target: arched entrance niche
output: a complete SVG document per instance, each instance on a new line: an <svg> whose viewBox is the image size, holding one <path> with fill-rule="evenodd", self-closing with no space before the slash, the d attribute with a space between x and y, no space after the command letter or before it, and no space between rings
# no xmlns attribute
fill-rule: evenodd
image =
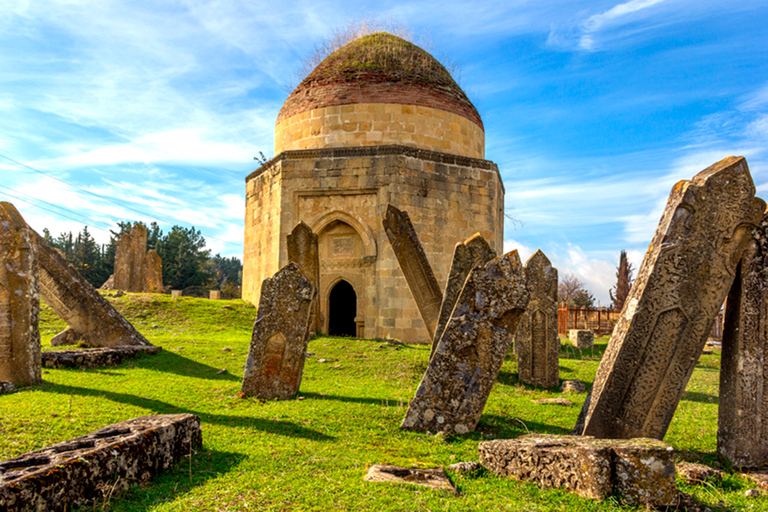
<svg viewBox="0 0 768 512"><path fill-rule="evenodd" d="M354 310L351 320L354 325L343 328L343 334L358 337L364 337L367 301L366 293L371 286L373 266L376 258L376 244L372 231L360 218L351 213L334 208L315 219L310 224L314 232L318 234L318 248L320 268L320 312L322 319L322 331L331 334L338 333L339 326L330 324L337 312L337 306L346 311ZM356 300L354 309L348 306L348 297L354 294ZM343 295L342 290L347 286L350 293Z"/></svg>
<svg viewBox="0 0 768 512"><path fill-rule="evenodd" d="M357 336L357 325L355 319L357 316L357 295L352 285L343 279L337 282L331 289L329 296L327 309L328 313L328 334L334 336L349 336L353 337Z"/></svg>

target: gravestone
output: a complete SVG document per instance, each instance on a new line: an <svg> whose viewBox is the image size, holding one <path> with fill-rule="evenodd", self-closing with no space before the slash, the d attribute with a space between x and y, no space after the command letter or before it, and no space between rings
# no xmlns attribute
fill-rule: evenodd
<svg viewBox="0 0 768 512"><path fill-rule="evenodd" d="M558 322L557 298L558 274L544 254L539 250L530 257L525 266L526 285L530 295L528 306L521 318L515 337L515 346L517 350L519 379L523 382L537 386L552 387L559 385L559 339L557 335Z"/></svg>
<svg viewBox="0 0 768 512"><path fill-rule="evenodd" d="M474 430L510 345L520 317L528 304L529 295L525 285L524 271L517 252L513 251L472 270L467 278L455 307L402 423L401 428L418 431L443 431L463 434Z"/></svg>
<svg viewBox="0 0 768 512"><path fill-rule="evenodd" d="M408 214L389 204L383 223L384 228L401 269L429 334L430 339L434 339L437 321L439 316L443 296Z"/></svg>
<svg viewBox="0 0 768 512"><path fill-rule="evenodd" d="M148 230L141 224L133 224L129 233L125 233L117 240L114 267L114 273L105 285L110 289L132 292L157 293L162 293L163 289L162 268L162 260L155 250L146 251Z"/></svg>
<svg viewBox="0 0 768 512"><path fill-rule="evenodd" d="M0 381L12 382L16 387L39 383L41 379L41 347L38 327L39 319L39 293L37 263L34 246L34 234L11 203L1 202L0 207Z"/></svg>
<svg viewBox="0 0 768 512"><path fill-rule="evenodd" d="M569 329L568 334L570 343L574 346L581 349L594 349L594 334L591 330L585 329Z"/></svg>
<svg viewBox="0 0 768 512"><path fill-rule="evenodd" d="M462 243L458 243L455 248L452 262L441 304L439 317L432 344L430 357L434 352L460 294L468 275L473 268L484 265L497 255L480 233L477 233Z"/></svg>
<svg viewBox="0 0 768 512"><path fill-rule="evenodd" d="M313 286L319 290L319 264L318 235L314 234L309 226L302 221L296 225L292 231L287 237L287 253L289 262L295 262ZM319 306L316 301L312 314L312 318L310 328L311 333L317 332L320 328L320 319Z"/></svg>
<svg viewBox="0 0 768 512"><path fill-rule="evenodd" d="M174 298L181 298L182 296L182 290L171 290L171 297Z"/></svg>
<svg viewBox="0 0 768 512"><path fill-rule="evenodd" d="M737 467L757 468L768 462L768 374L765 369L768 359L768 211L763 216L760 226L754 230L737 270L735 279L727 298L724 321L720 370L720 397L719 401L717 447L718 453L728 459Z"/></svg>
<svg viewBox="0 0 768 512"><path fill-rule="evenodd" d="M591 397L582 410L583 434L603 438L664 437L675 410L708 337L715 318L733 281L737 266L752 231L761 219L765 206L763 201L754 197L755 189L744 158L730 157L702 171L690 181L683 181L674 186L659 225L600 364L591 392Z"/></svg>
<svg viewBox="0 0 768 512"><path fill-rule="evenodd" d="M299 269L296 263L289 263L272 277L264 280L262 286L257 318L254 324L252 336L241 389L244 395L270 399L275 398L285 399L295 396L299 390L310 332L311 313L316 300L317 290Z"/></svg>
<svg viewBox="0 0 768 512"><path fill-rule="evenodd" d="M627 440L599 439L583 436L563 436L532 434L513 439L479 442L478 449L481 464L495 474L524 481L534 482L544 488L563 488L571 490L584 497L602 500L616 492L626 504L654 507L675 506L679 498L675 480L674 450L668 445L656 439L631 439Z"/></svg>
<svg viewBox="0 0 768 512"><path fill-rule="evenodd" d="M142 266L144 275L143 293L163 293L162 259L154 249L151 249L145 254Z"/></svg>
<svg viewBox="0 0 768 512"><path fill-rule="evenodd" d="M220 290L210 290L209 293L209 300L220 300L221 298L221 294Z"/></svg>

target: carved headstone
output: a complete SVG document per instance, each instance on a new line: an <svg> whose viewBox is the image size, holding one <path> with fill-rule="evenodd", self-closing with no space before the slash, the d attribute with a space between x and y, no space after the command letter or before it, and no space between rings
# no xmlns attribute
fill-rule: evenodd
<svg viewBox="0 0 768 512"><path fill-rule="evenodd" d="M434 339L436 327L443 296L408 214L389 204L383 223L384 228L396 257L431 339Z"/></svg>
<svg viewBox="0 0 768 512"><path fill-rule="evenodd" d="M594 335L593 331L586 329L569 329L568 334L569 340L572 345L580 349L594 349Z"/></svg>
<svg viewBox="0 0 768 512"><path fill-rule="evenodd" d="M142 263L143 275L143 287L142 291L146 293L163 293L162 259L154 249L150 249L145 255Z"/></svg>
<svg viewBox="0 0 768 512"><path fill-rule="evenodd" d="M163 293L162 260L154 249L146 250L148 233L146 227L138 223L133 225L129 233L125 233L117 240L114 267L114 273L108 280L109 285L105 284L101 288L119 290L131 292L158 293Z"/></svg>
<svg viewBox="0 0 768 512"><path fill-rule="evenodd" d="M298 393L305 361L312 309L316 300L317 291L295 263L290 263L272 277L264 280L262 286L257 318L254 324L250 348L245 368L242 391L245 395L263 398L290 398Z"/></svg>
<svg viewBox="0 0 768 512"><path fill-rule="evenodd" d="M441 304L440 312L433 340L430 357L438 343L460 294L468 275L473 268L484 265L489 261L496 257L495 251L491 249L487 241L478 233L477 233L462 243L458 243L455 248L453 258Z"/></svg>
<svg viewBox="0 0 768 512"><path fill-rule="evenodd" d="M40 334L38 329L39 315L39 291L37 273L37 263L34 246L34 236L17 210L10 203L2 202L0 206L0 381L8 381L20 387L41 382Z"/></svg>
<svg viewBox="0 0 768 512"><path fill-rule="evenodd" d="M474 430L510 345L520 317L528 304L529 296L525 284L524 271L517 252L513 251L472 270L467 279L448 323L401 425L404 429L422 431L426 430L465 433Z"/></svg>
<svg viewBox="0 0 768 512"><path fill-rule="evenodd" d="M765 367L768 362L768 212L766 212L759 227L755 229L744 253L726 302L722 344L722 353L720 371L720 390L717 445L718 453L727 458L737 467L757 468L768 462L768 372Z"/></svg>
<svg viewBox="0 0 768 512"><path fill-rule="evenodd" d="M755 189L744 158L730 157L698 173L692 181L682 181L673 188L666 208L599 367L591 392L591 398L582 411L584 425L583 434L603 438L663 437L710 332L716 315L733 281L738 263L752 231L761 219L766 203L754 197Z"/></svg>
<svg viewBox="0 0 768 512"><path fill-rule="evenodd" d="M81 341L90 346L151 345L144 336L140 333L91 285L80 275L72 265L68 262L40 236L33 231L36 244L36 251L39 263L39 274L40 292L45 302L53 308L56 314L68 324L68 328L55 336L51 341L52 345L72 344Z"/></svg>
<svg viewBox="0 0 768 512"><path fill-rule="evenodd" d="M289 262L295 262L310 282L315 288L319 289L319 264L318 235L313 233L310 227L302 221L296 225L292 231L287 237L287 253ZM312 318L309 331L313 333L318 331L320 327L319 308L317 302L312 313Z"/></svg>
<svg viewBox="0 0 768 512"><path fill-rule="evenodd" d="M544 254L539 250L530 257L525 266L526 283L530 296L528 307L522 316L515 337L515 346L517 350L519 379L523 382L534 385L546 387L553 387L559 385L559 339L557 335L558 322L557 299L558 273Z"/></svg>

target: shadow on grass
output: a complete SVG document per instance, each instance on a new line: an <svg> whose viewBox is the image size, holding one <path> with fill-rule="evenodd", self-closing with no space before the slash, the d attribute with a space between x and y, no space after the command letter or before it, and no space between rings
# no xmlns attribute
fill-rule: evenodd
<svg viewBox="0 0 768 512"><path fill-rule="evenodd" d="M198 415L204 422L213 423L221 426L251 428L274 434L320 441L328 441L335 440L335 438L314 430L308 429L290 421L272 420L261 418L216 414L211 414L177 406L160 400L135 396L127 394L60 384L52 384L44 390L62 394L106 398L113 401L143 408L158 414L170 414L189 413Z"/></svg>
<svg viewBox="0 0 768 512"><path fill-rule="evenodd" d="M543 434L570 435L573 429L533 421L510 417L495 415L483 414L479 422L475 431L466 435L465 438L473 439L478 441L483 440L486 434L491 434L498 439L512 439L530 433Z"/></svg>
<svg viewBox="0 0 768 512"><path fill-rule="evenodd" d="M705 393L685 391L681 398L683 400L704 403L717 404L719 397L715 395Z"/></svg>
<svg viewBox="0 0 768 512"><path fill-rule="evenodd" d="M562 345L559 354L559 359L585 360L600 361L607 348L607 344L603 343L596 343L593 349L580 349L574 346L568 345Z"/></svg>
<svg viewBox="0 0 768 512"><path fill-rule="evenodd" d="M559 391L559 385L549 388L545 388L541 386L526 383L519 380L519 374L516 372L499 371L496 382L506 385L515 387L516 386L522 387L529 390L540 390Z"/></svg>
<svg viewBox="0 0 768 512"><path fill-rule="evenodd" d="M243 377L238 377L227 372L217 375L216 372L222 369L203 364L170 351L164 349L158 354L154 356L148 356L144 355L130 361L134 368L150 369L189 377L202 378L210 380L217 380L240 381ZM244 367L245 361L243 358L242 364ZM238 366L238 370L243 369Z"/></svg>
<svg viewBox="0 0 768 512"><path fill-rule="evenodd" d="M396 399L378 398L350 397L310 392L300 392L299 395L308 399L321 400L329 400L353 403L371 404L376 405L386 406L387 404L392 405L399 404L400 400Z"/></svg>
<svg viewBox="0 0 768 512"><path fill-rule="evenodd" d="M183 458L167 471L155 476L149 486L134 487L113 497L108 502L100 501L94 504L93 510L115 509L119 510L142 511L152 510L165 503L170 503L179 496L185 494L198 487L204 486L209 480L217 478L227 473L245 459L246 455L241 453L210 450L204 448L192 456L191 466L188 458Z"/></svg>

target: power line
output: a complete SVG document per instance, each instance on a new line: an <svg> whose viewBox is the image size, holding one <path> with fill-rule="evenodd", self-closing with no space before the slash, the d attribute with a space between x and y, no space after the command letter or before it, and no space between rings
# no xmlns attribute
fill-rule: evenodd
<svg viewBox="0 0 768 512"><path fill-rule="evenodd" d="M136 209L118 202L112 199L95 193L72 184L66 182L61 179L25 164L3 154L0 154L0 157L5 159L19 166L45 176L61 183L75 190L80 191L118 206L132 211L156 221L159 220L174 225L174 221L160 218L155 215L145 212ZM236 242L232 242L224 240L211 236L205 238L218 241L225 244L240 245ZM66 217L72 220L71 217ZM51 212L57 214L56 212Z"/></svg>
<svg viewBox="0 0 768 512"><path fill-rule="evenodd" d="M36 208L47 211L59 216L64 217L79 223L83 221L82 220L74 218L38 205L37 205L19 197L14 196L10 194L5 193L10 197ZM96 226L92 226L96 229L102 231L107 232L107 230L100 228Z"/></svg>

